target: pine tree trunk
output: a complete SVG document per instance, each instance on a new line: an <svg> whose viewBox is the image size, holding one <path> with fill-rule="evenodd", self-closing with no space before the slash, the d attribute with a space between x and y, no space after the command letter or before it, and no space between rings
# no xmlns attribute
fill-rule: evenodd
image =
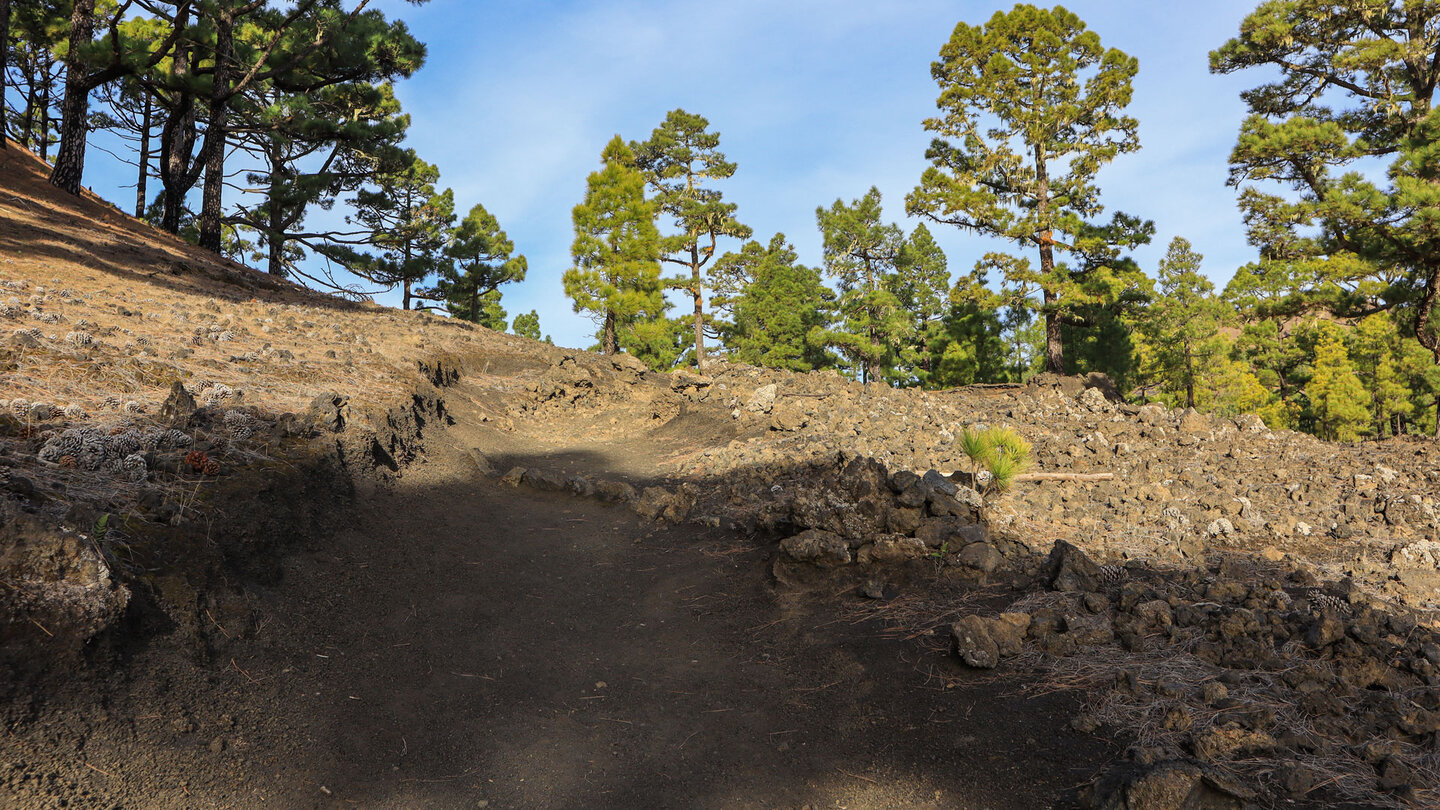
<svg viewBox="0 0 1440 810"><path fill-rule="evenodd" d="M162 185L162 203L161 228L172 234L179 232L180 221L187 189L182 181L193 143L192 134L186 134L192 125L188 103L183 100L181 110L173 110L161 134L162 150L160 165L160 177Z"/></svg>
<svg viewBox="0 0 1440 810"><path fill-rule="evenodd" d="M704 319L703 306L703 292L698 251L692 243L692 290L694 306L693 327L697 373L704 374L705 360L705 352L703 330Z"/></svg>
<svg viewBox="0 0 1440 810"><path fill-rule="evenodd" d="M613 310L607 309L605 318L602 342L602 353L605 355L615 355L618 351L618 346L616 320L616 316Z"/></svg>
<svg viewBox="0 0 1440 810"><path fill-rule="evenodd" d="M1042 145L1037 144L1034 148L1038 186L1036 194L1037 200L1037 213L1043 228L1039 235L1040 270L1045 307L1046 329L1046 371L1056 374L1064 374L1063 349L1063 336L1059 314L1056 310L1059 296L1053 289L1051 275L1054 271L1053 241L1053 231L1047 222L1049 205L1048 176Z"/></svg>
<svg viewBox="0 0 1440 810"><path fill-rule="evenodd" d="M41 86L39 128L39 155L42 161L48 162L49 158L50 114L54 78L47 65L44 81Z"/></svg>
<svg viewBox="0 0 1440 810"><path fill-rule="evenodd" d="M21 132L21 143L28 149L34 152L34 139L35 113L38 105L39 83L38 79L32 74L31 83L27 89L25 110L22 115Z"/></svg>
<svg viewBox="0 0 1440 810"><path fill-rule="evenodd" d="M202 194L202 206L199 224L199 246L218 254L222 252L222 200L227 133L226 132L230 88L229 83L233 46L233 21L228 10L222 10L216 17L216 44L214 73L205 141L205 179Z"/></svg>
<svg viewBox="0 0 1440 810"><path fill-rule="evenodd" d="M153 100L147 91L145 96L139 160L139 169L137 183L135 218L144 218L147 203L147 192L148 174L150 161L151 141L150 135L153 121Z"/></svg>
<svg viewBox="0 0 1440 810"><path fill-rule="evenodd" d="M1426 280L1424 293L1416 309L1416 317L1414 331L1418 342L1432 353L1437 365L1440 365L1440 340L1432 328L1432 317L1434 312L1437 296L1440 291L1440 263L1429 269ZM1437 397L1436 407L1437 413L1436 426L1434 434L1435 438L1440 439L1440 397Z"/></svg>
<svg viewBox="0 0 1440 810"><path fill-rule="evenodd" d="M0 149L8 149L8 135L9 129L5 98L8 73L8 69L10 14L10 0L0 0Z"/></svg>
<svg viewBox="0 0 1440 810"><path fill-rule="evenodd" d="M1047 289L1043 295L1047 310L1045 314L1046 356L1045 366L1047 371L1056 374L1064 374L1063 347L1063 334L1059 314L1052 311L1057 299L1055 293ZM1042 268L1044 263L1042 259Z"/></svg>
<svg viewBox="0 0 1440 810"><path fill-rule="evenodd" d="M163 189L161 228L170 233L178 233L185 198L191 184L186 181L194 144L195 113L193 95L183 91L176 94L167 110L167 118L161 134L160 177ZM183 85L190 70L193 46L181 43L176 46L171 65L171 74L177 85ZM188 27L189 11L188 6L177 13L174 25L178 28Z"/></svg>
<svg viewBox="0 0 1440 810"><path fill-rule="evenodd" d="M267 151L267 156L270 163L269 179L270 177L268 217L266 236L268 251L268 259L267 270L268 274L279 277L285 276L284 255L285 239L283 233L283 213L278 203L280 187L278 167L281 159L278 154L278 149L272 140Z"/></svg>
<svg viewBox="0 0 1440 810"><path fill-rule="evenodd" d="M403 300L402 309L407 310L411 310L412 290L412 284L411 279L407 278L403 280Z"/></svg>
<svg viewBox="0 0 1440 810"><path fill-rule="evenodd" d="M205 179L202 196L202 208L199 221L199 246L219 255L222 251L222 194L224 174L225 137L221 123L222 130L213 136L217 144L210 147L206 160ZM211 136L207 136L207 144ZM224 118L223 113L219 118Z"/></svg>
<svg viewBox="0 0 1440 810"><path fill-rule="evenodd" d="M1195 408L1194 383L1195 374L1194 369L1194 359L1190 352L1187 344L1185 348L1186 368L1186 408Z"/></svg>
<svg viewBox="0 0 1440 810"><path fill-rule="evenodd" d="M93 38L95 0L76 0L70 20L69 61L66 67L66 93L63 101L60 148L49 179L52 184L72 194L79 194L83 179L85 153L88 130L87 121L90 88L85 70L77 55Z"/></svg>

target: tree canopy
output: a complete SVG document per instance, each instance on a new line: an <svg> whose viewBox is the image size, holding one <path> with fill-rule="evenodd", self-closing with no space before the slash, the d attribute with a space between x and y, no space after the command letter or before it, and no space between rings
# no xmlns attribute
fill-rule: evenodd
<svg viewBox="0 0 1440 810"><path fill-rule="evenodd" d="M999 237L1036 250L1038 267L1021 257L996 254L992 263L1009 283L1022 289L1046 322L1046 369L1064 374L1062 323L1087 324L1076 304L1115 300L1134 282L1131 271L1116 260L1121 250L1148 242L1154 226L1119 213L1107 224L1095 220L1103 211L1095 176L1118 155L1139 149L1136 120L1122 114L1130 99L1138 62L1119 50L1105 47L1077 16L1060 7L1046 10L1022 3L978 26L959 23L930 70L942 92L936 102L941 114L925 121L925 129L938 134L925 155L931 163L906 201L907 213L970 231ZM1073 265L1057 261L1057 255L1073 257Z"/></svg>

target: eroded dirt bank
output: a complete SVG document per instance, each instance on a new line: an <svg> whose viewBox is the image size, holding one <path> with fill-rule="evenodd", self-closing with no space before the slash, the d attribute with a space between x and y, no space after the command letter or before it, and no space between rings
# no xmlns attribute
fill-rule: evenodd
<svg viewBox="0 0 1440 810"><path fill-rule="evenodd" d="M452 409L458 425L431 438L407 476L336 514L341 526L332 537L314 537L286 555L273 585L247 585L251 620L242 624L204 614L204 659L163 631L137 647L122 646L108 665L76 660L74 673L44 681L43 690L7 695L5 792L21 807L823 807L1040 807L1070 796L1115 752L1104 739L1067 727L1079 703L1075 695L1024 696L1015 680L969 676L958 664L881 635L881 623L837 616L829 594L778 592L766 582L772 547L722 530L647 521L628 508L564 494L507 488L476 470L468 415Z"/></svg>

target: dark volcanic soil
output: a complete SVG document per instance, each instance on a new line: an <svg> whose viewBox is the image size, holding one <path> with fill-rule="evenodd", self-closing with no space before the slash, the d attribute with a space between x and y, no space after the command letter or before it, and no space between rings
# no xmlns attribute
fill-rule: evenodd
<svg viewBox="0 0 1440 810"><path fill-rule="evenodd" d="M16 700L7 719L0 806L31 808L371 807L504 808L1038 808L1060 804L1117 752L1113 744L1068 730L1073 697L1021 698L1019 684L986 680L870 626L837 621L831 596L782 595L766 584L767 551L725 535L643 522L629 510L562 495L508 489L458 473L459 448L433 447L427 463L352 514L336 514L348 528L289 557L280 585L260 591L252 632L227 643L221 630L209 661L200 664L160 637L105 679L78 673L62 687Z"/></svg>

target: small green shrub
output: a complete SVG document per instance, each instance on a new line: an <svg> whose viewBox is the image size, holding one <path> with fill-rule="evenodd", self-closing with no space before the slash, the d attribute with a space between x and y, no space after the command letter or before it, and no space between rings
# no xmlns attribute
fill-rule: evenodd
<svg viewBox="0 0 1440 810"><path fill-rule="evenodd" d="M972 481L978 468L982 467L990 473L991 479L987 489L999 492L1008 491L1013 484L1016 476L1028 469L1031 462L1032 445L1011 428L991 427L981 431L974 431L968 428L962 429L960 436L960 448L970 460Z"/></svg>

